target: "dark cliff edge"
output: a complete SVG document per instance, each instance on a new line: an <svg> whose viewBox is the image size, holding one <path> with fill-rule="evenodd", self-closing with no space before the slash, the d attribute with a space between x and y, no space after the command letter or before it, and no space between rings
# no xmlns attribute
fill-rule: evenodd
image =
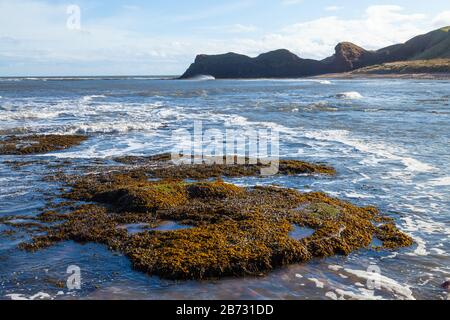
<svg viewBox="0 0 450 320"><path fill-rule="evenodd" d="M334 73L344 73L371 66L392 62L440 59L450 59L450 27L445 27L414 38L403 44L394 45L374 51L367 50L349 42L342 42L336 46L334 55L323 60L302 59L290 51L282 49L262 54L254 58L234 53L230 53L218 55L198 55L194 62L179 79L188 79L203 75L212 76L219 79L281 78L293 78L313 76Z"/></svg>

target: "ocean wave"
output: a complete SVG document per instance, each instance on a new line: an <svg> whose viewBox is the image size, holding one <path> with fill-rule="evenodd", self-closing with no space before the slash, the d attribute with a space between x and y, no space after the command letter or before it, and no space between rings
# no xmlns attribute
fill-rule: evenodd
<svg viewBox="0 0 450 320"><path fill-rule="evenodd" d="M0 114L0 121L34 120L38 120L56 118L60 116L61 112L53 111L41 111L38 110L34 111L30 111L26 112L22 111L6 111Z"/></svg>
<svg viewBox="0 0 450 320"><path fill-rule="evenodd" d="M199 75L192 77L185 80L200 81L207 81L216 80L216 78L214 76L210 75Z"/></svg>
<svg viewBox="0 0 450 320"><path fill-rule="evenodd" d="M446 176L448 177L444 177L432 180L428 183L432 186L450 186L450 176Z"/></svg>
<svg viewBox="0 0 450 320"><path fill-rule="evenodd" d="M321 112L335 112L340 110L338 108L329 106L327 102L316 102L318 103L314 103L307 105L304 109L305 111L314 112L320 111Z"/></svg>
<svg viewBox="0 0 450 320"><path fill-rule="evenodd" d="M111 77L27 77L5 78L0 78L0 82L10 82L33 81L41 81L45 82L50 81L103 81L126 80L163 80L174 79L174 76L113 76Z"/></svg>
<svg viewBox="0 0 450 320"><path fill-rule="evenodd" d="M106 96L104 95L88 95L83 97L82 97L81 101L85 102L89 102L93 100L99 98L97 99L106 98Z"/></svg>
<svg viewBox="0 0 450 320"><path fill-rule="evenodd" d="M237 115L233 115L224 121L226 126L246 126L251 124L246 117L241 116Z"/></svg>
<svg viewBox="0 0 450 320"><path fill-rule="evenodd" d="M436 169L432 166L411 157L398 155L397 153L403 151L400 147L393 147L383 143L378 143L365 141L352 137L351 136L349 131L343 130L326 130L324 131L314 131L304 132L307 138L325 141L338 142L352 147L361 152L374 155L389 160L400 161L410 172L430 172Z"/></svg>
<svg viewBox="0 0 450 320"><path fill-rule="evenodd" d="M350 91L352 92L344 92L336 94L336 98L341 99L346 99L351 100L362 99L363 97L360 93L355 91Z"/></svg>
<svg viewBox="0 0 450 320"><path fill-rule="evenodd" d="M135 131L152 131L159 128L163 125L158 122L105 122L101 123L82 124L70 126L65 126L61 128L65 134L93 134L97 133L104 134L121 134L130 132Z"/></svg>

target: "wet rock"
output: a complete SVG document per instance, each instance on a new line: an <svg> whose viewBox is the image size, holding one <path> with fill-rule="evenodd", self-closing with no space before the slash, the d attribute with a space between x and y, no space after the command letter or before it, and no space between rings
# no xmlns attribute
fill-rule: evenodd
<svg viewBox="0 0 450 320"><path fill-rule="evenodd" d="M230 276L260 275L282 266L334 255L347 255L356 250L369 247L375 236L384 242L384 248L397 248L412 245L412 239L398 230L392 220L382 216L374 207L358 207L350 203L330 197L323 193L303 193L295 190L276 187L242 188L218 179L198 182L163 178L157 181L150 180L158 169L164 176L176 173L185 178L187 172L197 177L214 178L230 173L248 175L247 168L229 166L213 167L206 165L167 166L167 157L157 157L153 159L128 160L132 166L107 169L102 173L66 177L63 181L72 189L61 196L72 201L86 201L95 203L78 206L61 215L58 208L42 213L37 219L42 223L50 222L47 234L33 237L32 241L21 245L25 250L38 250L68 240L100 243L127 256L135 268L149 274L171 279L206 279ZM286 175L297 171L299 162L284 162ZM294 226L312 231L303 237L293 238ZM185 228L163 229L160 221L170 221L179 226L190 226ZM138 232L129 232L123 225L147 225Z"/></svg>
<svg viewBox="0 0 450 320"><path fill-rule="evenodd" d="M0 140L0 155L25 155L47 153L49 152L63 150L80 144L88 138L80 135L22 135L20 136L8 136Z"/></svg>

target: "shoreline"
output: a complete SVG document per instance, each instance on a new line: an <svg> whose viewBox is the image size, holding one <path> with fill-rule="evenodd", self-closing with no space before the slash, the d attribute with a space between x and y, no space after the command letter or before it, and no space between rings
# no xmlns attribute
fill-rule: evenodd
<svg viewBox="0 0 450 320"><path fill-rule="evenodd" d="M319 75L313 77L309 77L309 79L332 79L341 80L364 79L393 79L416 80L450 80L450 73L406 73L402 74L396 73L389 74L373 73L357 73L349 72L347 73L339 73Z"/></svg>
<svg viewBox="0 0 450 320"><path fill-rule="evenodd" d="M241 81L264 80L291 80L314 79L334 79L338 80L367 79L403 79L412 80L416 79L425 80L450 80L450 73L367 73L351 71L353 72L334 73L330 73L318 75L301 77L293 77L283 78L279 77L275 78L262 77L258 78L217 78L213 80L234 80ZM70 80L75 81L89 80L106 81L129 80L138 80L185 81L201 81L203 80L189 79L182 79L178 76L168 75L157 75L137 76L131 75L129 76L65 76L57 77L59 76L16 77L0 77L0 80L27 80L31 81L35 80L54 81L66 81Z"/></svg>

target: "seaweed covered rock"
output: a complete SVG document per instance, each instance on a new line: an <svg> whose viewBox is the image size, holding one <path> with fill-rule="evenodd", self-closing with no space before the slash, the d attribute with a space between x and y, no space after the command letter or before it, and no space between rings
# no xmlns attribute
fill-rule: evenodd
<svg viewBox="0 0 450 320"><path fill-rule="evenodd" d="M80 144L88 138L81 135L21 135L19 136L10 136L0 139L0 155L23 155L47 153L48 152L63 150Z"/></svg>
<svg viewBox="0 0 450 320"><path fill-rule="evenodd" d="M96 203L77 207L64 214L53 211L44 212L37 219L42 223L51 222L46 235L36 235L31 242L22 244L22 249L37 250L65 240L106 244L109 248L122 252L131 260L135 268L149 274L171 279L202 279L263 274L281 266L334 255L347 255L359 249L369 248L373 238L377 237L384 242L384 248L397 248L412 245L412 239L398 230L391 219L384 217L373 207L358 207L350 203L332 198L322 193L303 193L295 190L275 187L264 187L242 188L218 179L195 182L169 179L155 180L149 179L148 170L134 167L130 170L124 169L102 174L92 174L73 177L66 181L72 188L62 196L74 201L87 201ZM315 230L310 236L299 239L290 236L295 226L306 227ZM171 221L190 227L174 230L163 230L159 228L164 221ZM126 224L138 224L146 226L137 232L127 232ZM197 171L205 175L209 174L208 167L205 171Z"/></svg>
<svg viewBox="0 0 450 320"><path fill-rule="evenodd" d="M229 157L210 158L206 157L199 159L192 156L190 163L174 163L170 154L161 154L148 157L125 157L115 158L115 161L123 164L141 167L148 166L147 174L152 177L164 179L195 179L195 180L226 177L230 178L237 177L241 177L260 176L263 169L268 168L271 164L266 164L259 160L246 157L231 156ZM334 176L336 172L334 168L324 164L316 163L312 163L296 160L279 160L276 164L275 173L283 175L317 174Z"/></svg>

